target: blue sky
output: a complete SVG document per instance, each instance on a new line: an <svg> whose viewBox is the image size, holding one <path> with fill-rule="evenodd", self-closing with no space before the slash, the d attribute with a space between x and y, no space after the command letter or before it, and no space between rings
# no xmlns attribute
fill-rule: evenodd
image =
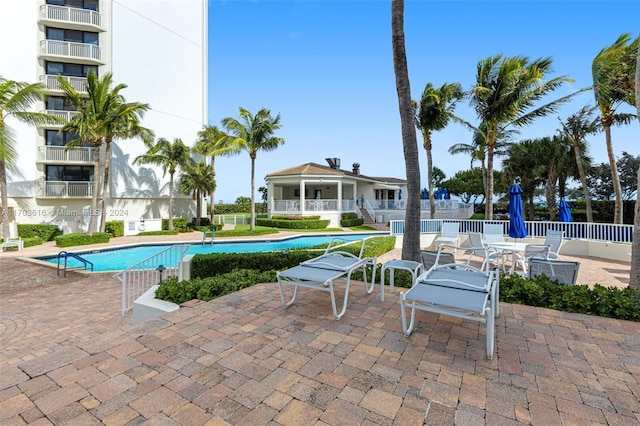
<svg viewBox="0 0 640 426"><path fill-rule="evenodd" d="M343 169L350 170L353 163L358 161L362 175L406 178L391 49L390 0L268 0L209 0L209 124L220 126L221 119L228 116L237 117L240 105L253 113L264 107L281 114L282 129L277 134L286 141L276 152L259 152L256 162L256 188L264 185L265 174L308 162L324 164L327 157L340 157ZM554 71L549 77L567 75L575 79L574 83L556 92L558 97L591 85L591 62L601 48L611 44L625 31L636 37L640 24L640 1L449 1L405 0L405 37L412 96L418 100L428 81L437 86L458 81L466 91L474 84L477 61L492 55L553 57ZM234 203L238 196L250 196L250 160L247 152L235 157L216 159L216 202ZM433 163L451 177L458 171L469 168L470 158L465 155L449 155L448 148L455 143L471 141L471 131L452 123L446 130L434 134ZM521 129L519 140L553 135L558 127L558 116L565 118L593 99L593 93L587 92L562 108L558 114ZM617 156L626 151L635 155L640 153L640 137L637 122L632 126L613 129L613 144ZM608 162L603 133L589 138L589 152L597 162ZM478 123L474 112L465 100L456 110L457 115L472 123ZM418 134L422 184L426 187L426 156Z"/></svg>

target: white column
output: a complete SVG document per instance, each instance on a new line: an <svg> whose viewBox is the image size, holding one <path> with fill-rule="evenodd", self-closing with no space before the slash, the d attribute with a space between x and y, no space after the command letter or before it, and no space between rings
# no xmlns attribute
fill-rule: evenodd
<svg viewBox="0 0 640 426"><path fill-rule="evenodd" d="M306 181L301 179L300 184L300 215L303 216L305 211L305 195Z"/></svg>
<svg viewBox="0 0 640 426"><path fill-rule="evenodd" d="M339 180L337 189L338 201L338 213L341 214L342 212L342 181L340 181Z"/></svg>

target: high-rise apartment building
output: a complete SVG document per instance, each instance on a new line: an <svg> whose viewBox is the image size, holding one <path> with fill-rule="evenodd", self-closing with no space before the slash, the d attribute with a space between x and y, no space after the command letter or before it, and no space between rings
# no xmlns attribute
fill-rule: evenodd
<svg viewBox="0 0 640 426"><path fill-rule="evenodd" d="M207 117L207 0L0 0L0 75L7 79L28 82L42 82L47 88L45 100L34 105L34 109L69 119L76 113L66 100L56 78L60 74L80 92L84 90L87 73L96 72L99 77L111 71L115 83L129 86L121 92L128 102L147 102L151 108L145 115L142 125L152 130L157 138L182 139L185 144L192 146ZM20 223L58 223L65 232L85 231L89 221L93 173L93 150L89 147L65 147L74 136L59 132L60 126L30 127L14 121L8 124L15 130L19 156L17 166L8 170L8 194L10 201L10 218ZM133 220L168 217L168 176L163 176L161 169L151 166L133 166L133 158L146 152L142 140L115 140L110 167L110 201L107 207L107 220ZM178 196L174 204L173 216L195 217L195 204L189 196ZM104 151L99 163L104 166Z"/></svg>

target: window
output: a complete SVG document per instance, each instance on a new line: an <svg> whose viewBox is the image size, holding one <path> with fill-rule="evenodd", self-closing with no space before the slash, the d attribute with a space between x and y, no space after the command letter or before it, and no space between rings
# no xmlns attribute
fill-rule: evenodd
<svg viewBox="0 0 640 426"><path fill-rule="evenodd" d="M89 10L98 11L98 0L46 0L46 3L51 5L62 6L85 9Z"/></svg>
<svg viewBox="0 0 640 426"><path fill-rule="evenodd" d="M75 108L71 104L69 100L65 97L57 96L48 96L46 102L46 109L48 110L71 111L75 111Z"/></svg>
<svg viewBox="0 0 640 426"><path fill-rule="evenodd" d="M77 64L46 61L46 73L52 75L60 74L64 76L86 77L90 71L98 75L98 66Z"/></svg>
<svg viewBox="0 0 640 426"><path fill-rule="evenodd" d="M93 173L93 166L58 165L46 165L46 181L80 181L87 182L92 181Z"/></svg>
<svg viewBox="0 0 640 426"><path fill-rule="evenodd" d="M77 139L77 135L67 132L59 132L56 130L45 130L46 144L48 146L64 146L71 141Z"/></svg>
<svg viewBox="0 0 640 426"><path fill-rule="evenodd" d="M48 40L69 41L67 42L86 43L95 45L99 45L98 38L98 32L91 32L74 30L57 28L47 27L46 30L46 37Z"/></svg>

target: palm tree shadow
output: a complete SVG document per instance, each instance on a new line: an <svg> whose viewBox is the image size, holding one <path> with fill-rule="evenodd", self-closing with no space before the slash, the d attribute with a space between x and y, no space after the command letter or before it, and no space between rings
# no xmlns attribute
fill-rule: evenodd
<svg viewBox="0 0 640 426"><path fill-rule="evenodd" d="M153 169L145 167L140 167L130 180L125 180L125 190L122 194L126 197L149 200L146 207L146 213L142 216L145 218L157 218L161 217L161 204L158 199L166 197L165 192L168 188L168 184L161 185L161 183Z"/></svg>

